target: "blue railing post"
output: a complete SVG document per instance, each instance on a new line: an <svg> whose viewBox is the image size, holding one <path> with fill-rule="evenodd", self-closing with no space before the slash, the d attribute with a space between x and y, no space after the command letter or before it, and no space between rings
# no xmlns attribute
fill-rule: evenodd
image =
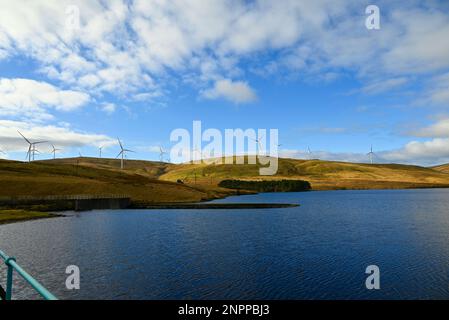
<svg viewBox="0 0 449 320"><path fill-rule="evenodd" d="M11 300L12 298L13 277L13 270L14 272L13 266L8 262L13 261L15 261L15 259L11 257L8 257L8 259L6 259L5 263L7 267L7 275L6 294L5 299L7 300Z"/></svg>
<svg viewBox="0 0 449 320"><path fill-rule="evenodd" d="M57 298L52 294L21 267L16 263L16 259L7 255L2 251L0 249L0 257L4 262L7 267L7 280L5 296L5 300L12 300L13 280L13 274L14 270L30 285L46 300L57 300Z"/></svg>

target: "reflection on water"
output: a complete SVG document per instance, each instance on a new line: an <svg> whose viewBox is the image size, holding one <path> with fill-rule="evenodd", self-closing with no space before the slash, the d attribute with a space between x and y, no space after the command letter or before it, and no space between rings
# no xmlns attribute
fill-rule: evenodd
<svg viewBox="0 0 449 320"><path fill-rule="evenodd" d="M298 202L302 205L296 208L239 210L135 210L87 212L62 218L33 221L0 226L0 248L9 254L16 256L20 264L60 298L73 299L291 299L374 299L449 298L449 190L435 189L431 190L361 191L340 191L251 195L218 200L218 202ZM79 266L81 271L81 288L78 292L65 290L65 267L73 264ZM381 291L368 291L365 287L365 268L372 264L379 265L381 272ZM15 298L36 298L35 294L17 279ZM4 284L5 270L1 265L0 281Z"/></svg>

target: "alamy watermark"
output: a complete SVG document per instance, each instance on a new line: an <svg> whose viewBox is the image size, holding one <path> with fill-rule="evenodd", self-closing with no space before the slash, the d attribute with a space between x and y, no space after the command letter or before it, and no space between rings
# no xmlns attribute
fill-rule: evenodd
<svg viewBox="0 0 449 320"><path fill-rule="evenodd" d="M67 30L72 31L76 31L80 29L80 10L78 6L74 5L70 5L66 7L65 12L66 17L65 22L65 26Z"/></svg>
<svg viewBox="0 0 449 320"><path fill-rule="evenodd" d="M376 265L370 265L366 268L365 273L369 275L365 281L365 285L368 290L379 290L380 288L380 270L378 266Z"/></svg>
<svg viewBox="0 0 449 320"><path fill-rule="evenodd" d="M70 265L66 267L65 273L69 275L66 279L65 284L67 289L70 290L79 290L80 288L80 270L78 266L74 265Z"/></svg>
<svg viewBox="0 0 449 320"><path fill-rule="evenodd" d="M225 129L224 132L214 128L209 128L203 131L201 121L193 121L192 133L188 130L183 128L179 128L172 131L170 137L170 141L177 143L170 149L170 159L174 162L187 162L211 164L260 164L259 175L276 175L278 168L278 129Z"/></svg>
<svg viewBox="0 0 449 320"><path fill-rule="evenodd" d="M380 10L378 6L374 5L370 5L366 7L365 12L368 16L365 21L365 25L368 30L379 30L380 28Z"/></svg>

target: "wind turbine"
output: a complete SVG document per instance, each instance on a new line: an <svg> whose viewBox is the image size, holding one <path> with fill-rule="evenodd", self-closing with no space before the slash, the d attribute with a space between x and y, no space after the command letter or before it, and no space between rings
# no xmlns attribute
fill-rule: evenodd
<svg viewBox="0 0 449 320"><path fill-rule="evenodd" d="M102 158L102 152L103 146L100 146L99 149L99 158Z"/></svg>
<svg viewBox="0 0 449 320"><path fill-rule="evenodd" d="M33 147L31 151L32 151L32 159L34 162L35 158L35 154L37 153L39 154L42 153L38 150L37 150L35 145L33 145Z"/></svg>
<svg viewBox="0 0 449 320"><path fill-rule="evenodd" d="M373 164L373 156L376 154L373 152L373 148L371 144L370 152L368 153L367 154L370 160L370 163Z"/></svg>
<svg viewBox="0 0 449 320"><path fill-rule="evenodd" d="M256 154L260 153L262 149L261 141L264 137L264 135L261 136L255 139L251 139L257 143L258 151Z"/></svg>
<svg viewBox="0 0 449 320"><path fill-rule="evenodd" d="M56 153L57 151L61 151L63 149L54 148L56 147L52 144L51 143L52 147L52 151L51 151L53 154L53 159L56 159Z"/></svg>
<svg viewBox="0 0 449 320"><path fill-rule="evenodd" d="M309 146L307 148L307 152L309 156L309 159L312 159L312 152Z"/></svg>
<svg viewBox="0 0 449 320"><path fill-rule="evenodd" d="M0 154L2 154L6 155L6 153L2 150L0 148Z"/></svg>
<svg viewBox="0 0 449 320"><path fill-rule="evenodd" d="M162 146L159 146L160 153L159 158L161 163L163 160L163 158L164 154L168 154L167 153Z"/></svg>
<svg viewBox="0 0 449 320"><path fill-rule="evenodd" d="M27 153L26 158L28 158L28 162L34 161L36 151L37 152L39 151L36 149L36 145L39 144L48 142L46 141L42 141L32 142L25 137L19 130L18 132L29 145L29 147Z"/></svg>
<svg viewBox="0 0 449 320"><path fill-rule="evenodd" d="M134 151L127 149L124 148L119 138L117 138L119 144L121 149L120 153L118 154L116 158L119 158L117 157L121 156L121 169L125 168L124 167L124 157L126 154L126 152L134 152Z"/></svg>

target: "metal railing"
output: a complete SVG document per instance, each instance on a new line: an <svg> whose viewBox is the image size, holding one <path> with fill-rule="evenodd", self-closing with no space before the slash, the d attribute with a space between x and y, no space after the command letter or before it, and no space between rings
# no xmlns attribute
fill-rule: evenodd
<svg viewBox="0 0 449 320"><path fill-rule="evenodd" d="M57 298L44 287L21 267L16 263L15 257L10 257L0 250L0 256L3 261L7 267L6 290L3 290L0 285L0 299L5 300L11 300L12 296L13 284L13 276L14 270L29 284L46 300L57 300Z"/></svg>

